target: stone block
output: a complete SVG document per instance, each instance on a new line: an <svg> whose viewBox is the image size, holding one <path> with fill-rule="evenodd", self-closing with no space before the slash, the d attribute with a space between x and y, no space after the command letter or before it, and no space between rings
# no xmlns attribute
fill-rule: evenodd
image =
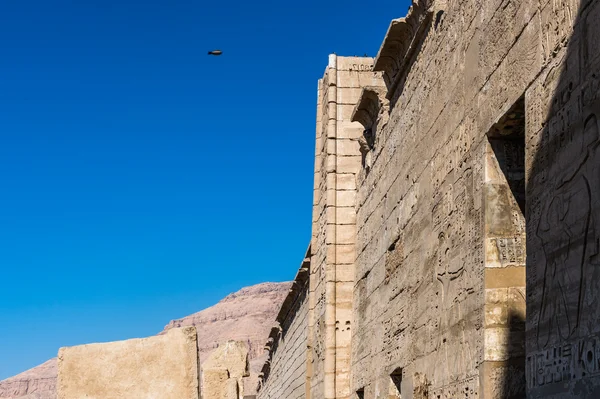
<svg viewBox="0 0 600 399"><path fill-rule="evenodd" d="M149 338L129 340L125 341L61 348L58 357L58 399L129 399L133 398L148 399L152 398L171 399L199 399L199 391L197 337L195 327L187 327L179 329L171 329L166 334Z"/></svg>
<svg viewBox="0 0 600 399"><path fill-rule="evenodd" d="M225 368L213 368L211 369L203 369L202 373L202 377L203 393L202 391L203 398L218 399L234 399L229 397L229 389L228 391L229 381L233 381L237 385L237 380L229 380L229 371ZM237 399L236 395L235 399Z"/></svg>
<svg viewBox="0 0 600 399"><path fill-rule="evenodd" d="M359 144L357 140L344 139L338 138L340 139L328 139L327 145L328 147L328 154L335 154L341 156L360 156Z"/></svg>
<svg viewBox="0 0 600 399"><path fill-rule="evenodd" d="M249 369L248 348L244 342L232 341L228 341L219 346L202 365L202 377L203 397L209 398L226 399L233 399L232 394L234 385L238 393L234 398L241 398L244 396L243 387L243 378L249 376Z"/></svg>
<svg viewBox="0 0 600 399"><path fill-rule="evenodd" d="M335 58L337 59L336 67L338 71L370 72L373 66L374 58L370 57L355 57L339 56Z"/></svg>
<svg viewBox="0 0 600 399"><path fill-rule="evenodd" d="M356 212L354 207L340 207L328 206L327 209L327 219L328 223L333 223L342 225L345 224L349 224L356 225Z"/></svg>
<svg viewBox="0 0 600 399"><path fill-rule="evenodd" d="M333 169L337 171L337 173L352 173L357 174L362 168L362 157L359 155L355 155L353 156L338 156L333 167Z"/></svg>
<svg viewBox="0 0 600 399"><path fill-rule="evenodd" d="M354 88L339 88L337 94L338 97L337 100L338 105L350 105L355 106L358 101L362 92L363 88L359 87Z"/></svg>
<svg viewBox="0 0 600 399"><path fill-rule="evenodd" d="M341 120L343 121L338 121L337 127L338 129L338 133L337 137L343 139L350 139L357 140L363 136L364 128L363 126L356 122L350 122Z"/></svg>
<svg viewBox="0 0 600 399"><path fill-rule="evenodd" d="M356 193L354 190L340 191L336 191L328 188L327 193L327 205L337 207L351 207L355 206L356 197Z"/></svg>
<svg viewBox="0 0 600 399"><path fill-rule="evenodd" d="M203 364L202 369L223 368L227 369L231 378L241 378L249 375L248 366L248 348L244 342L232 341L228 341L219 346Z"/></svg>
<svg viewBox="0 0 600 399"><path fill-rule="evenodd" d="M521 266L522 267L494 268L487 268L485 271L485 288L497 288L524 287L526 283L526 278L525 267Z"/></svg>
<svg viewBox="0 0 600 399"><path fill-rule="evenodd" d="M226 383L226 399L239 399L239 388L238 381L235 379L229 379Z"/></svg>
<svg viewBox="0 0 600 399"><path fill-rule="evenodd" d="M355 190L356 188L356 175L354 174L339 174L335 177L337 178L336 183L336 189L339 190Z"/></svg>
<svg viewBox="0 0 600 399"><path fill-rule="evenodd" d="M328 259L334 260L338 264L353 264L356 258L355 245L353 244L336 244L334 245L329 245L327 250L328 252Z"/></svg>
<svg viewBox="0 0 600 399"><path fill-rule="evenodd" d="M356 239L356 227L353 225L333 225L331 224L327 226L327 237L326 242L329 244L354 244Z"/></svg>

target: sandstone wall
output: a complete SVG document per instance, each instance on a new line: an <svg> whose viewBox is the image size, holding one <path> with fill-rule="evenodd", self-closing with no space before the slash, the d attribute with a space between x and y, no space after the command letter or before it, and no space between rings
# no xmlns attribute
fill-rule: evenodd
<svg viewBox="0 0 600 399"><path fill-rule="evenodd" d="M228 341L219 346L202 365L202 382L201 397L207 399L241 399L245 398L244 384L243 378L249 376L249 370L248 347L246 343L237 341Z"/></svg>
<svg viewBox="0 0 600 399"><path fill-rule="evenodd" d="M309 308L308 303L308 276L310 259L308 255L284 303L278 317L278 325L274 328L272 336L267 346L269 353L269 361L263 369L262 381L257 398L262 399L277 399L281 398L294 399L306 398L309 394L307 380L308 319Z"/></svg>
<svg viewBox="0 0 600 399"><path fill-rule="evenodd" d="M313 227L308 307L307 397L374 399L524 398L600 398L600 268L600 198L600 157L600 0L466 0L462 1L416 0L407 16L392 22L376 59L332 56L318 91ZM284 384L285 373L270 375L265 386L272 392ZM273 362L288 357L293 349L278 346Z"/></svg>
<svg viewBox="0 0 600 399"><path fill-rule="evenodd" d="M379 100L381 109L389 102L389 114L376 115L370 171L359 174L357 207L357 271L354 297L355 329L353 340L352 390L370 398L389 393L390 397L473 398L507 398L524 396L525 224L519 196L523 186L524 133L525 93L544 67L543 22L539 1L466 1L456 2L416 2L406 18L393 22L375 63L375 71L383 71L387 91ZM505 140L506 126L520 128L510 143Z"/></svg>
<svg viewBox="0 0 600 399"><path fill-rule="evenodd" d="M311 251L311 269L309 303L309 364L310 394L315 398L349 397L350 393L350 352L352 325L352 312L356 226L356 176L361 167L361 158L359 150L359 140L363 130L360 124L350 121L350 116L363 87L377 84L378 80L372 70L373 59L366 57L339 57L331 55L324 76L319 82L317 112L317 123L313 220Z"/></svg>
<svg viewBox="0 0 600 399"><path fill-rule="evenodd" d="M527 127L527 192L528 196L527 227L527 381L529 398L600 397L600 271L599 267L600 241L600 151L600 1L573 1L542 2L538 15L542 32L541 44L544 68L527 92L526 100L529 123Z"/></svg>
<svg viewBox="0 0 600 399"><path fill-rule="evenodd" d="M170 330L164 335L148 338L101 344L95 344L64 348L59 351L58 362L58 399L128 399L132 398L149 399L155 398L168 399L199 399L199 381L196 330L193 326Z"/></svg>
<svg viewBox="0 0 600 399"><path fill-rule="evenodd" d="M326 78L318 81L317 100L316 135L312 225L311 252L311 264L309 288L310 292L309 297L308 333L311 344L308 356L311 390L315 397L324 397L324 341L325 327L324 323L325 317L325 290L324 267L327 255L326 238L326 203L327 159L325 151L327 125L328 117L326 113L328 109L327 104L327 87Z"/></svg>

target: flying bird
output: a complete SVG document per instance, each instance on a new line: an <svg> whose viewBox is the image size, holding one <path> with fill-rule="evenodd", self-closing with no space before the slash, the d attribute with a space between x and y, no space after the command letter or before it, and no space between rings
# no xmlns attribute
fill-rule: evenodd
<svg viewBox="0 0 600 399"><path fill-rule="evenodd" d="M209 50L208 55L220 56L222 53L222 51L221 50L212 50L214 51L210 51Z"/></svg>

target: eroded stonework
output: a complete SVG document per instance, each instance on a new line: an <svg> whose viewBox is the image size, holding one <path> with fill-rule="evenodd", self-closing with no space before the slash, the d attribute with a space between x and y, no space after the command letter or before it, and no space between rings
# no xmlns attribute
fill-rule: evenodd
<svg viewBox="0 0 600 399"><path fill-rule="evenodd" d="M146 399L156 398L165 399L199 399L198 356L195 326L169 330L165 335L155 337L100 344L92 344L60 349L58 357L57 399L129 399L133 398Z"/></svg>
<svg viewBox="0 0 600 399"><path fill-rule="evenodd" d="M244 377L250 376L249 369L248 348L245 343L237 341L227 341L216 349L202 365L202 397L214 399L244 399Z"/></svg>
<svg viewBox="0 0 600 399"><path fill-rule="evenodd" d="M264 374L259 398L267 398L280 387L295 387L295 393L305 389L307 398L425 398L432 399L469 398L582 398L600 398L600 196L600 0L467 0L463 1L415 0L407 16L392 21L376 59L332 56L318 90L314 200L308 286L290 294L295 310L282 319L269 344L271 370L299 348L286 342L285 336L306 336L306 367L300 371Z"/></svg>

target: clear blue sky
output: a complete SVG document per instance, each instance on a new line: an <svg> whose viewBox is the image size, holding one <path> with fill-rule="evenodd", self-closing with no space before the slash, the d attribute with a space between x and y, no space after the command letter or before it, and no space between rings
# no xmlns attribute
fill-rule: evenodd
<svg viewBox="0 0 600 399"><path fill-rule="evenodd" d="M375 55L391 19L406 15L408 1L380 0L377 4L361 1L283 1L93 0L78 1L19 0L0 3L0 380L54 357L59 347L157 334L168 321L208 307L232 291L254 283L293 279L310 238L316 93L316 82L325 69L329 52L344 55ZM218 58L205 55L210 49L221 48L225 54Z"/></svg>

